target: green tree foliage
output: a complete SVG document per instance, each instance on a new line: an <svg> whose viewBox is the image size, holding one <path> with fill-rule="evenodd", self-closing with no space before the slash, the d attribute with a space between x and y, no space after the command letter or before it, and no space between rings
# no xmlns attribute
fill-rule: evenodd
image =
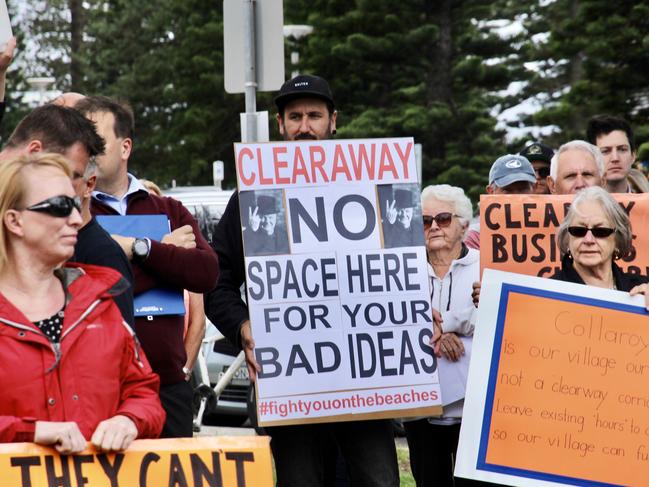
<svg viewBox="0 0 649 487"><path fill-rule="evenodd" d="M507 151L502 131L496 130L495 114L535 94L542 103L541 111L520 121L518 125L555 125L558 133L546 141L555 145L572 137L582 137L586 119L596 113L618 113L630 119L636 126L639 142L649 141L649 93L644 80L649 53L649 2L589 0L401 0L284 0L285 23L314 25L314 33L298 41L288 41L287 57L293 48L301 51L300 71L322 75L330 81L339 107L339 137L412 136L423 145L423 183L446 182L464 187L473 197L483 190L492 160ZM222 3L193 0L27 0L20 2L29 20L25 25L31 42L37 45L24 65L25 75L54 75L59 89L75 88L89 94L105 94L130 101L136 112L136 140L130 168L167 186L173 178L180 184L209 184L212 160L224 159L229 185L234 183L232 142L239 139L239 112L243 111L243 96L225 94L223 87ZM272 94L258 94L258 107L274 114ZM523 32L505 35L497 29L522 20ZM513 81L525 86L519 94L507 89ZM516 140L508 150L518 150L521 142ZM279 136L271 119L271 137Z"/></svg>
<svg viewBox="0 0 649 487"><path fill-rule="evenodd" d="M647 132L647 116L649 112L649 91L646 87L646 68L649 62L649 3L629 0L612 1L598 0L557 0L534 5L526 23L530 36L539 35L548 39L529 46L530 59L538 67L527 91L547 94L544 108L533 116L529 123L558 125L560 131L549 140L556 145L574 138L585 138L585 128L588 118L596 114L610 114L619 115L631 121L640 135Z"/></svg>
<svg viewBox="0 0 649 487"><path fill-rule="evenodd" d="M302 70L325 76L331 83L339 108L339 137L414 136L416 141L423 144L423 182L444 182L462 186L474 196L483 191L489 166L504 150L502 135L495 130L496 121L489 112L500 100L495 92L505 88L516 73L516 63L507 60L515 54L509 42L494 34L485 21L494 17L493 1L403 0L396 9L394 2L387 0L330 1L310 2L288 0L284 13L292 22L312 24L315 28L302 52Z"/></svg>
<svg viewBox="0 0 649 487"><path fill-rule="evenodd" d="M178 184L211 184L212 161L222 159L231 168L233 164L233 142L239 139L239 113L243 108L243 97L225 94L223 87L223 50L222 5L218 2L159 0L60 0L46 2L31 0L26 16L31 46L37 46L31 51L30 75L51 75L57 78L57 88L111 96L131 103L136 116L136 136L129 168L140 176L156 180L166 187L175 179ZM230 170L230 181L235 180Z"/></svg>
<svg viewBox="0 0 649 487"><path fill-rule="evenodd" d="M115 0L111 2L96 2L89 13L86 33L90 41L84 44L83 55L86 64L84 86L86 92L104 94L130 101L136 114L136 138L130 168L141 175L167 185L174 179L180 184L211 184L211 162L218 159L233 161L233 141L239 140L238 115L243 98L226 94L223 89L223 51L222 8L217 2L156 0Z"/></svg>

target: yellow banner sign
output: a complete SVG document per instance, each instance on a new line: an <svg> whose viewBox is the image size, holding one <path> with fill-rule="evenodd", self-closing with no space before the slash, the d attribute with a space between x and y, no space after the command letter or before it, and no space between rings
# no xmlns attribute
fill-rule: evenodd
<svg viewBox="0 0 649 487"><path fill-rule="evenodd" d="M480 243L481 269L489 268L504 271L543 277L549 277L561 266L561 258L556 239L556 233L568 210L573 196L519 195L482 195L480 201ZM649 275L649 246L638 245L649 240L649 194L612 194L630 217L634 236L632 252L617 262L624 272L638 273L644 275Z"/></svg>
<svg viewBox="0 0 649 487"><path fill-rule="evenodd" d="M91 449L77 455L59 455L54 449L29 443L6 444L0 445L0 477L2 486L39 487L63 486L116 487L159 487L163 486L186 487L261 487L273 485L272 467L268 437L205 437L167 440L137 440L124 452L113 454L103 454Z"/></svg>

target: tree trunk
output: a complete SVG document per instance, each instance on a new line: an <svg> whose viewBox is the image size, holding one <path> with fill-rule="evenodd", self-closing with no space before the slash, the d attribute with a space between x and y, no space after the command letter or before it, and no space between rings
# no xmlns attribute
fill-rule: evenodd
<svg viewBox="0 0 649 487"><path fill-rule="evenodd" d="M67 0L71 15L70 32L71 36L70 51L70 73L71 81L70 90L78 92L81 91L82 81L82 72L80 60L80 53L82 44L83 28L83 11L82 0Z"/></svg>
<svg viewBox="0 0 649 487"><path fill-rule="evenodd" d="M580 51L571 56L569 62L568 81L571 88L583 79L583 67L584 55L582 51ZM572 110L568 123L569 123L569 130L574 131L581 131L583 124L582 110ZM572 0L570 3L570 15L572 19L578 18L579 0Z"/></svg>
<svg viewBox="0 0 649 487"><path fill-rule="evenodd" d="M428 75L428 94L426 102L428 106L433 102L452 103L451 73L452 69L452 37L451 0L425 0L424 9L427 23L431 23L437 26L439 32L437 41L433 46L433 50L428 54L431 61Z"/></svg>

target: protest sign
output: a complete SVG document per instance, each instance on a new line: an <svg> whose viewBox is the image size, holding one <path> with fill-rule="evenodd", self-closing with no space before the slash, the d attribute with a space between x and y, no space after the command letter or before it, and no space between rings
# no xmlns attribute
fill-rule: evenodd
<svg viewBox="0 0 649 487"><path fill-rule="evenodd" d="M288 424L440 414L441 401L436 359L429 344L432 334L432 316L413 139L388 139L290 142L235 145L245 260L247 294L256 358L261 367L257 383L258 416L261 425Z"/></svg>
<svg viewBox="0 0 649 487"><path fill-rule="evenodd" d="M517 273L547 277L551 276L560 265L561 258L556 240L556 232L569 207L574 195L482 195L480 201L480 239L481 269L488 268ZM627 213L631 221L634 236L632 252L616 262L624 271L649 276L649 247L636 244L649 239L649 194L617 194L611 194Z"/></svg>
<svg viewBox="0 0 649 487"><path fill-rule="evenodd" d="M10 18L8 12L6 0L0 0L0 51L4 50L8 41L13 35L12 31Z"/></svg>
<svg viewBox="0 0 649 487"><path fill-rule="evenodd" d="M201 486L272 487L273 477L268 437L223 437L213 438L204 437L168 440L135 440L125 452L106 454L89 449L78 455L58 455L54 449L29 443L0 444L0 476L3 485L21 487L49 487L54 485L71 486L113 487L124 486Z"/></svg>
<svg viewBox="0 0 649 487"><path fill-rule="evenodd" d="M507 485L529 486L544 485L645 485L649 476L649 393L645 384L649 373L649 314L644 308L644 298L623 292L490 270L485 270L468 381L455 475Z"/></svg>

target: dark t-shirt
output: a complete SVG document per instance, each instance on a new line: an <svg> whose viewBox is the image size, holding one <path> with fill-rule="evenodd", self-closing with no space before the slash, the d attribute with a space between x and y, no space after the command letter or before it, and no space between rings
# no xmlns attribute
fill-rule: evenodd
<svg viewBox="0 0 649 487"><path fill-rule="evenodd" d="M118 271L129 283L128 289L113 299L119 308L125 321L134 329L133 281L133 274L131 266L125 254L117 242L103 229L93 217L89 223L80 229L74 255L70 260L74 262L110 267Z"/></svg>

